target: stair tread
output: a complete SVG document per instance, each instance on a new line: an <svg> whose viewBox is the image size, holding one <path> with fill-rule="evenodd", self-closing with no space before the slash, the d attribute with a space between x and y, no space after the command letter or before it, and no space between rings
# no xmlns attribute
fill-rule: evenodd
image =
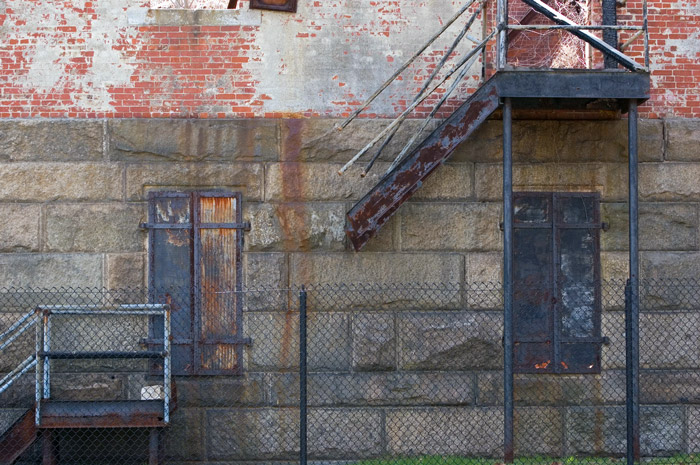
<svg viewBox="0 0 700 465"><path fill-rule="evenodd" d="M41 428L97 428L144 427L161 427L166 426L163 420L163 401L159 400L111 401L60 401L44 400L41 405Z"/></svg>

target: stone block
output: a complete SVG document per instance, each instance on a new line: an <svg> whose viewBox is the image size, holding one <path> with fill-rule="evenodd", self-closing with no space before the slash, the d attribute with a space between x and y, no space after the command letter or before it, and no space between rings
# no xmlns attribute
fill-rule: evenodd
<svg viewBox="0 0 700 465"><path fill-rule="evenodd" d="M639 210L639 245L641 250L696 250L698 245L698 213L696 205L666 203L642 203ZM628 250L628 209L626 204L620 203L604 203L601 207L601 216L603 221L608 222L610 229L601 234L601 250Z"/></svg>
<svg viewBox="0 0 700 465"><path fill-rule="evenodd" d="M244 334L248 335L254 342L247 351L248 357L248 369L252 371L276 371L280 369L297 369L299 361L299 320L297 311L271 313L247 313L244 318ZM351 362L351 346L349 320L347 313L308 313L308 365L310 370L333 371L349 370Z"/></svg>
<svg viewBox="0 0 700 465"><path fill-rule="evenodd" d="M246 348L246 371L262 371L293 370L298 369L299 355L299 322L298 313L291 311L283 313L273 313L265 312L244 314L244 333L254 341L252 345Z"/></svg>
<svg viewBox="0 0 700 465"><path fill-rule="evenodd" d="M205 432L204 427L204 412L199 409L194 409L178 407L171 415L171 422L168 428L165 436L164 447L169 460L200 460L204 458L204 437Z"/></svg>
<svg viewBox="0 0 700 465"><path fill-rule="evenodd" d="M684 162L666 162L662 163L645 163L640 165L639 174L639 191L640 199L651 201L665 201L682 200L695 201L700 199L700 183L696 183L700 175L700 164Z"/></svg>
<svg viewBox="0 0 700 465"><path fill-rule="evenodd" d="M639 160L643 162L656 161L661 161L665 158L664 122L657 119L640 119L638 122L638 140Z"/></svg>
<svg viewBox="0 0 700 465"><path fill-rule="evenodd" d="M609 370L597 375L569 375L565 376L541 374L535 375L521 374L517 375L514 381L514 399L518 408L525 406L561 406L572 405L624 403L625 397L625 373L621 370ZM483 372L478 374L478 386L477 405L503 405L503 376L501 372Z"/></svg>
<svg viewBox="0 0 700 465"><path fill-rule="evenodd" d="M496 284L502 282L502 276L503 254L500 252L489 252L483 253L475 252L466 255L466 270L465 274L467 283L472 284L482 284L491 283Z"/></svg>
<svg viewBox="0 0 700 465"><path fill-rule="evenodd" d="M379 230L375 236L370 239L362 249L361 253L400 251L400 237L401 217L403 212L400 208ZM353 203L351 202L346 204L346 213L352 208ZM351 243L347 241L346 246L348 250L353 250Z"/></svg>
<svg viewBox="0 0 700 465"><path fill-rule="evenodd" d="M310 375L308 385L309 405L328 407L351 406L357 407L368 406L410 406L469 405L473 403L473 386L474 376L470 373L449 373L443 372L421 373L400 373L395 372L371 373L341 373L315 373Z"/></svg>
<svg viewBox="0 0 700 465"><path fill-rule="evenodd" d="M145 26L183 26L187 27L198 26L259 26L261 22L261 10L241 9L223 11L215 9L210 10L204 9L162 9L128 8L127 13L128 25Z"/></svg>
<svg viewBox="0 0 700 465"><path fill-rule="evenodd" d="M279 253L256 253L248 252L243 254L243 276L245 292L243 299L244 311L273 311L284 312L293 306L298 306L298 297L295 292L288 290L288 268L285 254Z"/></svg>
<svg viewBox="0 0 700 465"><path fill-rule="evenodd" d="M4 219L0 225L0 252L34 252L39 250L39 224L41 207L39 205L23 204L0 204L0 217Z"/></svg>
<svg viewBox="0 0 700 465"><path fill-rule="evenodd" d="M379 313L362 313L354 314L352 320L352 366L355 371L378 371L396 369L396 352L397 346L396 332L393 314Z"/></svg>
<svg viewBox="0 0 700 465"><path fill-rule="evenodd" d="M562 409L545 407L517 407L514 412L515 454L522 457L543 455L552 457L561 456L563 451L562 439L564 432L564 413Z"/></svg>
<svg viewBox="0 0 700 465"><path fill-rule="evenodd" d="M643 279L640 291L640 298L642 309L653 310L685 310L697 307L698 297L692 286L682 280L694 279L700 272L700 253L694 252L642 252L640 256L641 275Z"/></svg>
<svg viewBox="0 0 700 465"><path fill-rule="evenodd" d="M598 407L572 407L568 409L566 419L566 455L591 455L595 454L604 455L624 455L626 450L626 415L624 406L602 406Z"/></svg>
<svg viewBox="0 0 700 465"><path fill-rule="evenodd" d="M342 121L337 119L326 119L312 118L310 119L287 119L281 121L283 159L287 161L304 161L309 162L332 161L345 163L380 133L391 121L381 119L362 119L356 120L348 127L341 131L334 130L334 126ZM384 150L379 161L391 162L422 124L420 120L405 120L390 143ZM438 123L434 123L423 133L427 136ZM381 168L376 165L370 172L380 172ZM363 159L359 166L363 167L367 163Z"/></svg>
<svg viewBox="0 0 700 465"><path fill-rule="evenodd" d="M570 408L568 412L566 434L567 438L567 455L577 454L624 455L626 448L626 415L624 406L608 407L578 407ZM640 406L640 443L641 453L646 456L666 456L684 452L683 447L683 406Z"/></svg>
<svg viewBox="0 0 700 465"><path fill-rule="evenodd" d="M112 119L108 121L109 147L109 156L112 161L143 162L200 162L271 161L279 159L278 126L276 121L267 121L262 119L214 120L143 119Z"/></svg>
<svg viewBox="0 0 700 465"><path fill-rule="evenodd" d="M248 407L261 406L265 404L266 382L262 374L248 373L240 377L189 377L177 380L177 396L178 404L187 407L199 407L203 408L218 407Z"/></svg>
<svg viewBox="0 0 700 465"><path fill-rule="evenodd" d="M4 408L20 408L26 411L26 409L31 408L35 402L35 378L34 373L31 369L29 372L22 376L17 380L6 390L0 394L0 404L4 410Z"/></svg>
<svg viewBox="0 0 700 465"><path fill-rule="evenodd" d="M657 456L665 456L677 454L684 452L684 406L674 405L676 406L640 406L640 446L642 455Z"/></svg>
<svg viewBox="0 0 700 465"><path fill-rule="evenodd" d="M686 410L686 420L687 424L686 427L688 432L687 445L687 452L692 453L696 453L700 452L700 407L694 406L689 406Z"/></svg>
<svg viewBox="0 0 700 465"><path fill-rule="evenodd" d="M146 284L145 269L146 259L143 253L115 253L106 255L107 263L107 269L106 286L110 289L122 289L129 288L133 289L144 288Z"/></svg>
<svg viewBox="0 0 700 465"><path fill-rule="evenodd" d="M343 313L325 313L313 312L308 314L308 365L310 370L319 371L349 371L352 361L352 344L350 330L350 321L349 314Z"/></svg>
<svg viewBox="0 0 700 465"><path fill-rule="evenodd" d="M148 191L154 191L204 189L209 190L222 189L242 192L244 201L258 201L262 199L263 189L263 169L262 164L245 162L229 163L217 163L204 162L200 163L180 163L168 164L158 163L128 164L126 170L126 198L133 201L146 199Z"/></svg>
<svg viewBox="0 0 700 465"><path fill-rule="evenodd" d="M281 253L261 253L245 252L243 256L244 280L246 289L283 289L287 287L288 277L285 254ZM250 309L250 304L246 306Z"/></svg>
<svg viewBox="0 0 700 465"><path fill-rule="evenodd" d="M300 402L300 379L298 371L297 372L281 373L270 373L266 375L266 380L269 385L269 404L278 407L298 407ZM307 379L307 391L312 379L316 376L331 376L326 374L319 375L311 373Z"/></svg>
<svg viewBox="0 0 700 465"><path fill-rule="evenodd" d="M614 163L588 163L584 164L566 163L542 163L538 164L516 164L513 168L514 191L548 191L571 192L600 192L603 200L610 201L624 201L627 197L627 165ZM502 196L502 164L476 164L476 196L478 200L500 200Z"/></svg>
<svg viewBox="0 0 700 465"><path fill-rule="evenodd" d="M665 121L665 127L667 139L667 144L665 156L666 160L677 161L700 161L700 120L694 119L669 119Z"/></svg>
<svg viewBox="0 0 700 465"><path fill-rule="evenodd" d="M640 374L640 402L650 404L681 404L690 403L692 404L700 402L700 373L692 371L662 370L654 371L642 371Z"/></svg>
<svg viewBox="0 0 700 465"><path fill-rule="evenodd" d="M138 227L140 223L146 221L147 213L145 204L114 204L107 203L90 205L72 204L64 204L50 205L46 207L46 250L52 252L140 252L145 250L146 232Z"/></svg>
<svg viewBox="0 0 700 465"><path fill-rule="evenodd" d="M648 252L640 254L642 274L643 278L655 280L686 278L700 275L700 253L696 252Z"/></svg>
<svg viewBox="0 0 700 465"><path fill-rule="evenodd" d="M103 287L103 259L101 255L79 254L0 254L0 287L30 287L35 288L70 287Z"/></svg>
<svg viewBox="0 0 700 465"><path fill-rule="evenodd" d="M700 313L646 313L642 311L640 315L639 327L640 331L640 363L642 368L654 369L673 368L694 368L700 365Z"/></svg>
<svg viewBox="0 0 700 465"><path fill-rule="evenodd" d="M355 306L368 304L376 307L384 303L404 300L420 306L421 302L432 303L436 306L448 305L458 298L457 293L448 292L422 297L421 292L408 286L400 286L392 288L393 292L353 292L347 288L334 288L330 285L358 283L421 283L432 282L458 285L464 268L463 257L449 254L408 254L390 253L330 254L302 254L296 253L291 255L291 283L328 284L327 288L318 286L308 295L314 299L314 294L319 294L315 302L323 308L351 308ZM405 290L405 297L401 290ZM341 301L338 297L344 297Z"/></svg>
<svg viewBox="0 0 700 465"><path fill-rule="evenodd" d="M606 162L627 161L627 120L611 121L541 121L515 120L513 124L513 148L514 158L517 163L538 162ZM452 159L456 161L489 162L500 162L502 158L502 121L490 120L481 125L469 139L458 147ZM640 161L660 161L663 156L663 132L661 120L640 120L639 125L639 137Z"/></svg>
<svg viewBox="0 0 700 465"><path fill-rule="evenodd" d="M244 216L251 224L251 230L246 236L245 245L246 251L290 251L331 250L342 251L345 247L345 204L337 204L290 203L292 204L249 204L244 207Z"/></svg>
<svg viewBox="0 0 700 465"><path fill-rule="evenodd" d="M105 373L52 373L51 388L51 396L57 400L74 401L114 401L126 399L126 380L124 376L115 374Z"/></svg>
<svg viewBox="0 0 700 465"><path fill-rule="evenodd" d="M97 161L103 159L103 122L98 120L50 120L6 120L0 123L0 132L3 136L0 140L0 160L17 161Z"/></svg>
<svg viewBox="0 0 700 465"><path fill-rule="evenodd" d="M601 365L603 370L612 369L625 369L625 363L626 344L625 339L625 319L624 308L617 311L613 311L603 312L601 319L601 334L609 339L609 343L601 346Z"/></svg>
<svg viewBox="0 0 700 465"><path fill-rule="evenodd" d="M20 162L16 163L0 164L0 199L4 201L12 201L47 202L59 200L78 201L98 201L121 200L123 195L122 180L122 169L119 165L111 163L31 163Z"/></svg>
<svg viewBox="0 0 700 465"><path fill-rule="evenodd" d="M464 200L472 197L473 185L473 176L474 166L470 163L446 163L433 172L411 198L417 200Z"/></svg>
<svg viewBox="0 0 700 465"><path fill-rule="evenodd" d="M387 447L389 453L401 456L417 456L428 455L498 457L502 456L503 438L503 411L497 408L434 407L417 409L391 409L386 412Z"/></svg>
<svg viewBox="0 0 700 465"><path fill-rule="evenodd" d="M126 351L135 351L144 350L139 341L148 337L149 317L138 315L101 315L94 313L89 316L63 315L52 316L51 341L52 350L69 352Z"/></svg>
<svg viewBox="0 0 700 465"><path fill-rule="evenodd" d="M399 337L399 365L402 370L458 370L497 369L502 366L503 359L502 336L502 315L494 313L474 312L427 312L399 314L397 322Z"/></svg>
<svg viewBox="0 0 700 465"><path fill-rule="evenodd" d="M35 332L34 327L29 327L5 348L0 351L0 373L7 373L11 371L15 368L22 362L35 352ZM33 310L30 303L25 309L21 309L24 313L9 311L6 306L11 304L14 299L10 298L1 303L0 306L3 310L0 314L0 333L7 331L10 327L21 319L25 315ZM3 343L7 340L8 339L3 339Z"/></svg>
<svg viewBox="0 0 700 465"><path fill-rule="evenodd" d="M265 200L277 202L310 201L339 201L360 199L364 195L382 178L387 168L386 164L380 164L376 166L363 178L359 175L363 167L355 166L339 177L338 170L344 165L329 163L308 163L286 162L284 163L274 163L267 165L265 176Z"/></svg>
<svg viewBox="0 0 700 465"><path fill-rule="evenodd" d="M328 459L359 459L377 456L383 453L383 416L381 410L347 409L310 409L308 418L309 426L308 432L309 456Z"/></svg>
<svg viewBox="0 0 700 465"><path fill-rule="evenodd" d="M502 244L501 233L498 226L501 216L501 209L498 203L471 203L451 204L409 203L403 207L401 222L401 233L402 249L407 250L481 251L499 250Z"/></svg>
<svg viewBox="0 0 700 465"><path fill-rule="evenodd" d="M206 430L205 439L207 456L209 460L247 460L292 459L298 457L299 441L299 413L297 409L217 409L205 411ZM314 444L310 439L309 444Z"/></svg>

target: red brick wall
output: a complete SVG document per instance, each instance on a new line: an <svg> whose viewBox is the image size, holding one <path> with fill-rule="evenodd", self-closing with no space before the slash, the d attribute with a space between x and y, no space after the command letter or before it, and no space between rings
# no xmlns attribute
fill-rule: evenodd
<svg viewBox="0 0 700 465"><path fill-rule="evenodd" d="M0 0L0 30L5 38L0 46L0 117L236 117L339 116L347 114L420 45L424 37L444 22L461 2L456 0L433 0L450 5L450 12L436 13L416 21L412 16L425 2L370 0L361 15L353 9L357 2L300 0L304 5L296 15L265 12L261 24L217 25L158 25L129 20L131 12L147 6L144 0L119 1L113 0ZM700 117L699 89L700 73L700 9L695 0L649 0L649 19L653 89L652 98L643 108L646 117ZM409 89L418 89L446 46L445 42L409 71L405 79L390 89L369 116L393 116L411 103ZM641 17L641 0L629 0L620 10L620 22L635 22ZM278 44L275 52L270 35L276 28L299 31L285 44ZM315 62L304 76L307 58L300 51L314 50ZM275 62L275 86L289 86L270 90L270 62ZM642 60L641 40L628 51ZM431 106L425 105L415 116L424 116ZM288 67L296 70L286 82ZM478 79L479 69L474 68L471 78ZM458 102L452 101L444 110L450 111ZM247 11L247 0L240 6ZM624 32L621 42L630 35Z"/></svg>

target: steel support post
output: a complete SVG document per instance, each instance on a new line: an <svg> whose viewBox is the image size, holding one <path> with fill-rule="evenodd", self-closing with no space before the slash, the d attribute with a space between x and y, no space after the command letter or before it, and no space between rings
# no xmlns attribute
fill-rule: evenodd
<svg viewBox="0 0 700 465"><path fill-rule="evenodd" d="M300 359L299 361L300 377L300 465L307 465L307 292L303 285L299 294L299 335Z"/></svg>
<svg viewBox="0 0 700 465"><path fill-rule="evenodd" d="M637 125L638 121L637 100L629 100L628 120L629 172L629 275L626 309L626 368L627 444L627 460L630 465L639 460L640 454L639 378L639 284L638 229L638 136Z"/></svg>
<svg viewBox="0 0 700 465"><path fill-rule="evenodd" d="M513 269L512 265L513 251L513 203L512 154L512 104L510 98L505 98L503 113L503 192L504 240L504 331L504 458L507 463L512 463L514 456L514 439L513 350Z"/></svg>

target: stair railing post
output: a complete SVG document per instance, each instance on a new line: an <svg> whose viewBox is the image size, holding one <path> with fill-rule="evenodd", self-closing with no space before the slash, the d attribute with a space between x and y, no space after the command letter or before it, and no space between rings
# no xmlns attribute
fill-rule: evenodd
<svg viewBox="0 0 700 465"><path fill-rule="evenodd" d="M508 23L508 0L497 0L497 20L498 24L501 28L498 36L497 47L497 67L500 71L505 68L507 61L507 51L508 43L507 45Z"/></svg>

